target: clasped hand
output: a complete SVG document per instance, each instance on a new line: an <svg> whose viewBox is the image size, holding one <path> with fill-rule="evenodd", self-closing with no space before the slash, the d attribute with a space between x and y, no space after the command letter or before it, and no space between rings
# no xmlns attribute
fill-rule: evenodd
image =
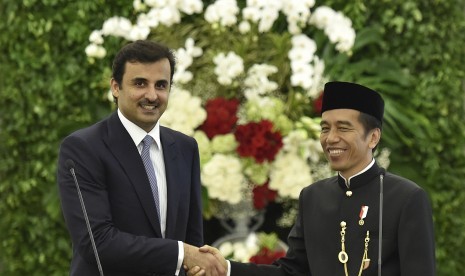
<svg viewBox="0 0 465 276"><path fill-rule="evenodd" d="M227 262L217 249L213 247L208 246L204 246L200 248L186 244L184 244L184 253L185 255L183 265L189 276L227 276Z"/></svg>

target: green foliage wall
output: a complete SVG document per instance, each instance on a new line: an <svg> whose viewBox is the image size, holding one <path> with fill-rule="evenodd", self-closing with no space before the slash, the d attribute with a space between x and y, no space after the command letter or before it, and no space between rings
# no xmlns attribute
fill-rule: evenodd
<svg viewBox="0 0 465 276"><path fill-rule="evenodd" d="M58 149L62 138L76 128L89 124L97 119L105 101L98 101L101 97L92 86L92 77L99 74L88 63L83 50L88 43L87 38L92 30L101 26L103 20L116 13L124 15L124 9L120 6L127 1L104 1L28 0L20 1L1 1L2 19L0 23L1 70L0 113L0 275L67 275L71 253L70 239L65 229L58 198L55 174Z"/></svg>
<svg viewBox="0 0 465 276"><path fill-rule="evenodd" d="M0 275L67 275L71 253L70 240L65 229L60 209L55 179L56 159L61 139L75 129L85 126L106 115L110 107L102 94L108 84L98 79L104 69L110 67L109 58L97 66L89 64L84 53L90 31L101 27L104 20L114 15L130 16L132 9L127 0L68 1L64 0L3 0L0 9L3 18L0 22L0 178ZM465 177L465 148L464 103L465 53L463 45L465 38L464 0L437 0L425 1L403 0L379 0L355 1L329 0L324 3L344 12L352 19L357 30L371 28L377 32L380 41L365 46L362 51L356 51L341 70L341 76L376 83L376 77L370 75L370 70L378 70L377 76L382 76L383 85L376 87L388 95L388 104L400 112L390 112L384 144L393 149L390 169L417 182L428 190L433 203L436 230L438 275L460 275L465 270L463 245L465 241L465 197L462 188ZM408 81L401 82L402 76L387 76L389 66L402 66ZM363 65L366 70L350 75ZM107 43L120 44L120 41L108 39Z"/></svg>

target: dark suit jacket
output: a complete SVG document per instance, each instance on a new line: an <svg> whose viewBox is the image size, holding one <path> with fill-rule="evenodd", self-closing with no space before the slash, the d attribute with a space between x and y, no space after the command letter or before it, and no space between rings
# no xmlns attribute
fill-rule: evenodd
<svg viewBox="0 0 465 276"><path fill-rule="evenodd" d="M338 254L341 250L340 222L344 220L347 224L345 239L345 249L349 257L348 265L348 275L358 275L364 249L366 233L369 230L370 238L368 249L368 258L371 259L369 267L361 275L368 276L378 275L379 225L379 199L380 187L379 168L376 164L371 168L362 174L352 178L350 184L352 196L346 196L347 189L342 177L334 177L317 182L302 190L299 201L299 214L288 238L289 249L286 257L280 259L273 265L259 265L231 262L231 276L287 276L291 275L334 276L345 275L343 264L338 261ZM384 186L382 254L382 276L417 276L435 276L435 253L432 212L426 192L413 182L387 172L384 179ZM359 225L361 206L369 206L368 212L363 225Z"/></svg>
<svg viewBox="0 0 465 276"><path fill-rule="evenodd" d="M63 213L73 243L73 256L70 275L85 276L99 275L95 258L73 178L65 163L69 159L74 161L76 174L84 200L103 270L105 275L174 275L178 259L178 240L200 247L203 243L199 154L197 143L193 138L164 127L160 127L160 132L167 178L167 215L165 239L161 235L160 225L148 178L143 163L136 146L115 112L108 118L92 126L75 132L64 139L60 148L57 177Z"/></svg>

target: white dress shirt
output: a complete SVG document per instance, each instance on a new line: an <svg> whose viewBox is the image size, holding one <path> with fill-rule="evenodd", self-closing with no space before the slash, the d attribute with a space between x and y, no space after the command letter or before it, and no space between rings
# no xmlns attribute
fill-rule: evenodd
<svg viewBox="0 0 465 276"><path fill-rule="evenodd" d="M167 186L164 160L163 155L163 150L160 137L160 126L158 121L154 128L148 133L144 130L126 118L118 108L118 116L125 129L127 130L138 150L140 155L143 147L142 139L143 140L147 134L153 137L154 142L150 148L150 158L152 162L156 176L160 206L160 223L162 236L165 237L167 208ZM177 268L175 275L178 275L184 258L184 250L182 241L178 241L178 246L179 248Z"/></svg>

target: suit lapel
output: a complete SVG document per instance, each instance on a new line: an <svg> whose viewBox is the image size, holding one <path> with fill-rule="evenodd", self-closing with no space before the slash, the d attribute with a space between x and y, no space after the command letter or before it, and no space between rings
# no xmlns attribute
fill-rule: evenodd
<svg viewBox="0 0 465 276"><path fill-rule="evenodd" d="M134 187L145 212L147 217L155 231L158 237L162 237L160 224L148 178L141 158L138 152L137 148L129 134L120 121L116 112L110 116L108 123L108 136L103 138L109 149L118 161Z"/></svg>
<svg viewBox="0 0 465 276"><path fill-rule="evenodd" d="M176 145L174 138L164 127L160 127L161 143L162 143L165 166L166 177L167 185L167 212L166 225L165 238L176 238L173 236L176 228L178 207L180 203L180 191L181 187L180 174L183 170L180 166L178 158L178 153Z"/></svg>

